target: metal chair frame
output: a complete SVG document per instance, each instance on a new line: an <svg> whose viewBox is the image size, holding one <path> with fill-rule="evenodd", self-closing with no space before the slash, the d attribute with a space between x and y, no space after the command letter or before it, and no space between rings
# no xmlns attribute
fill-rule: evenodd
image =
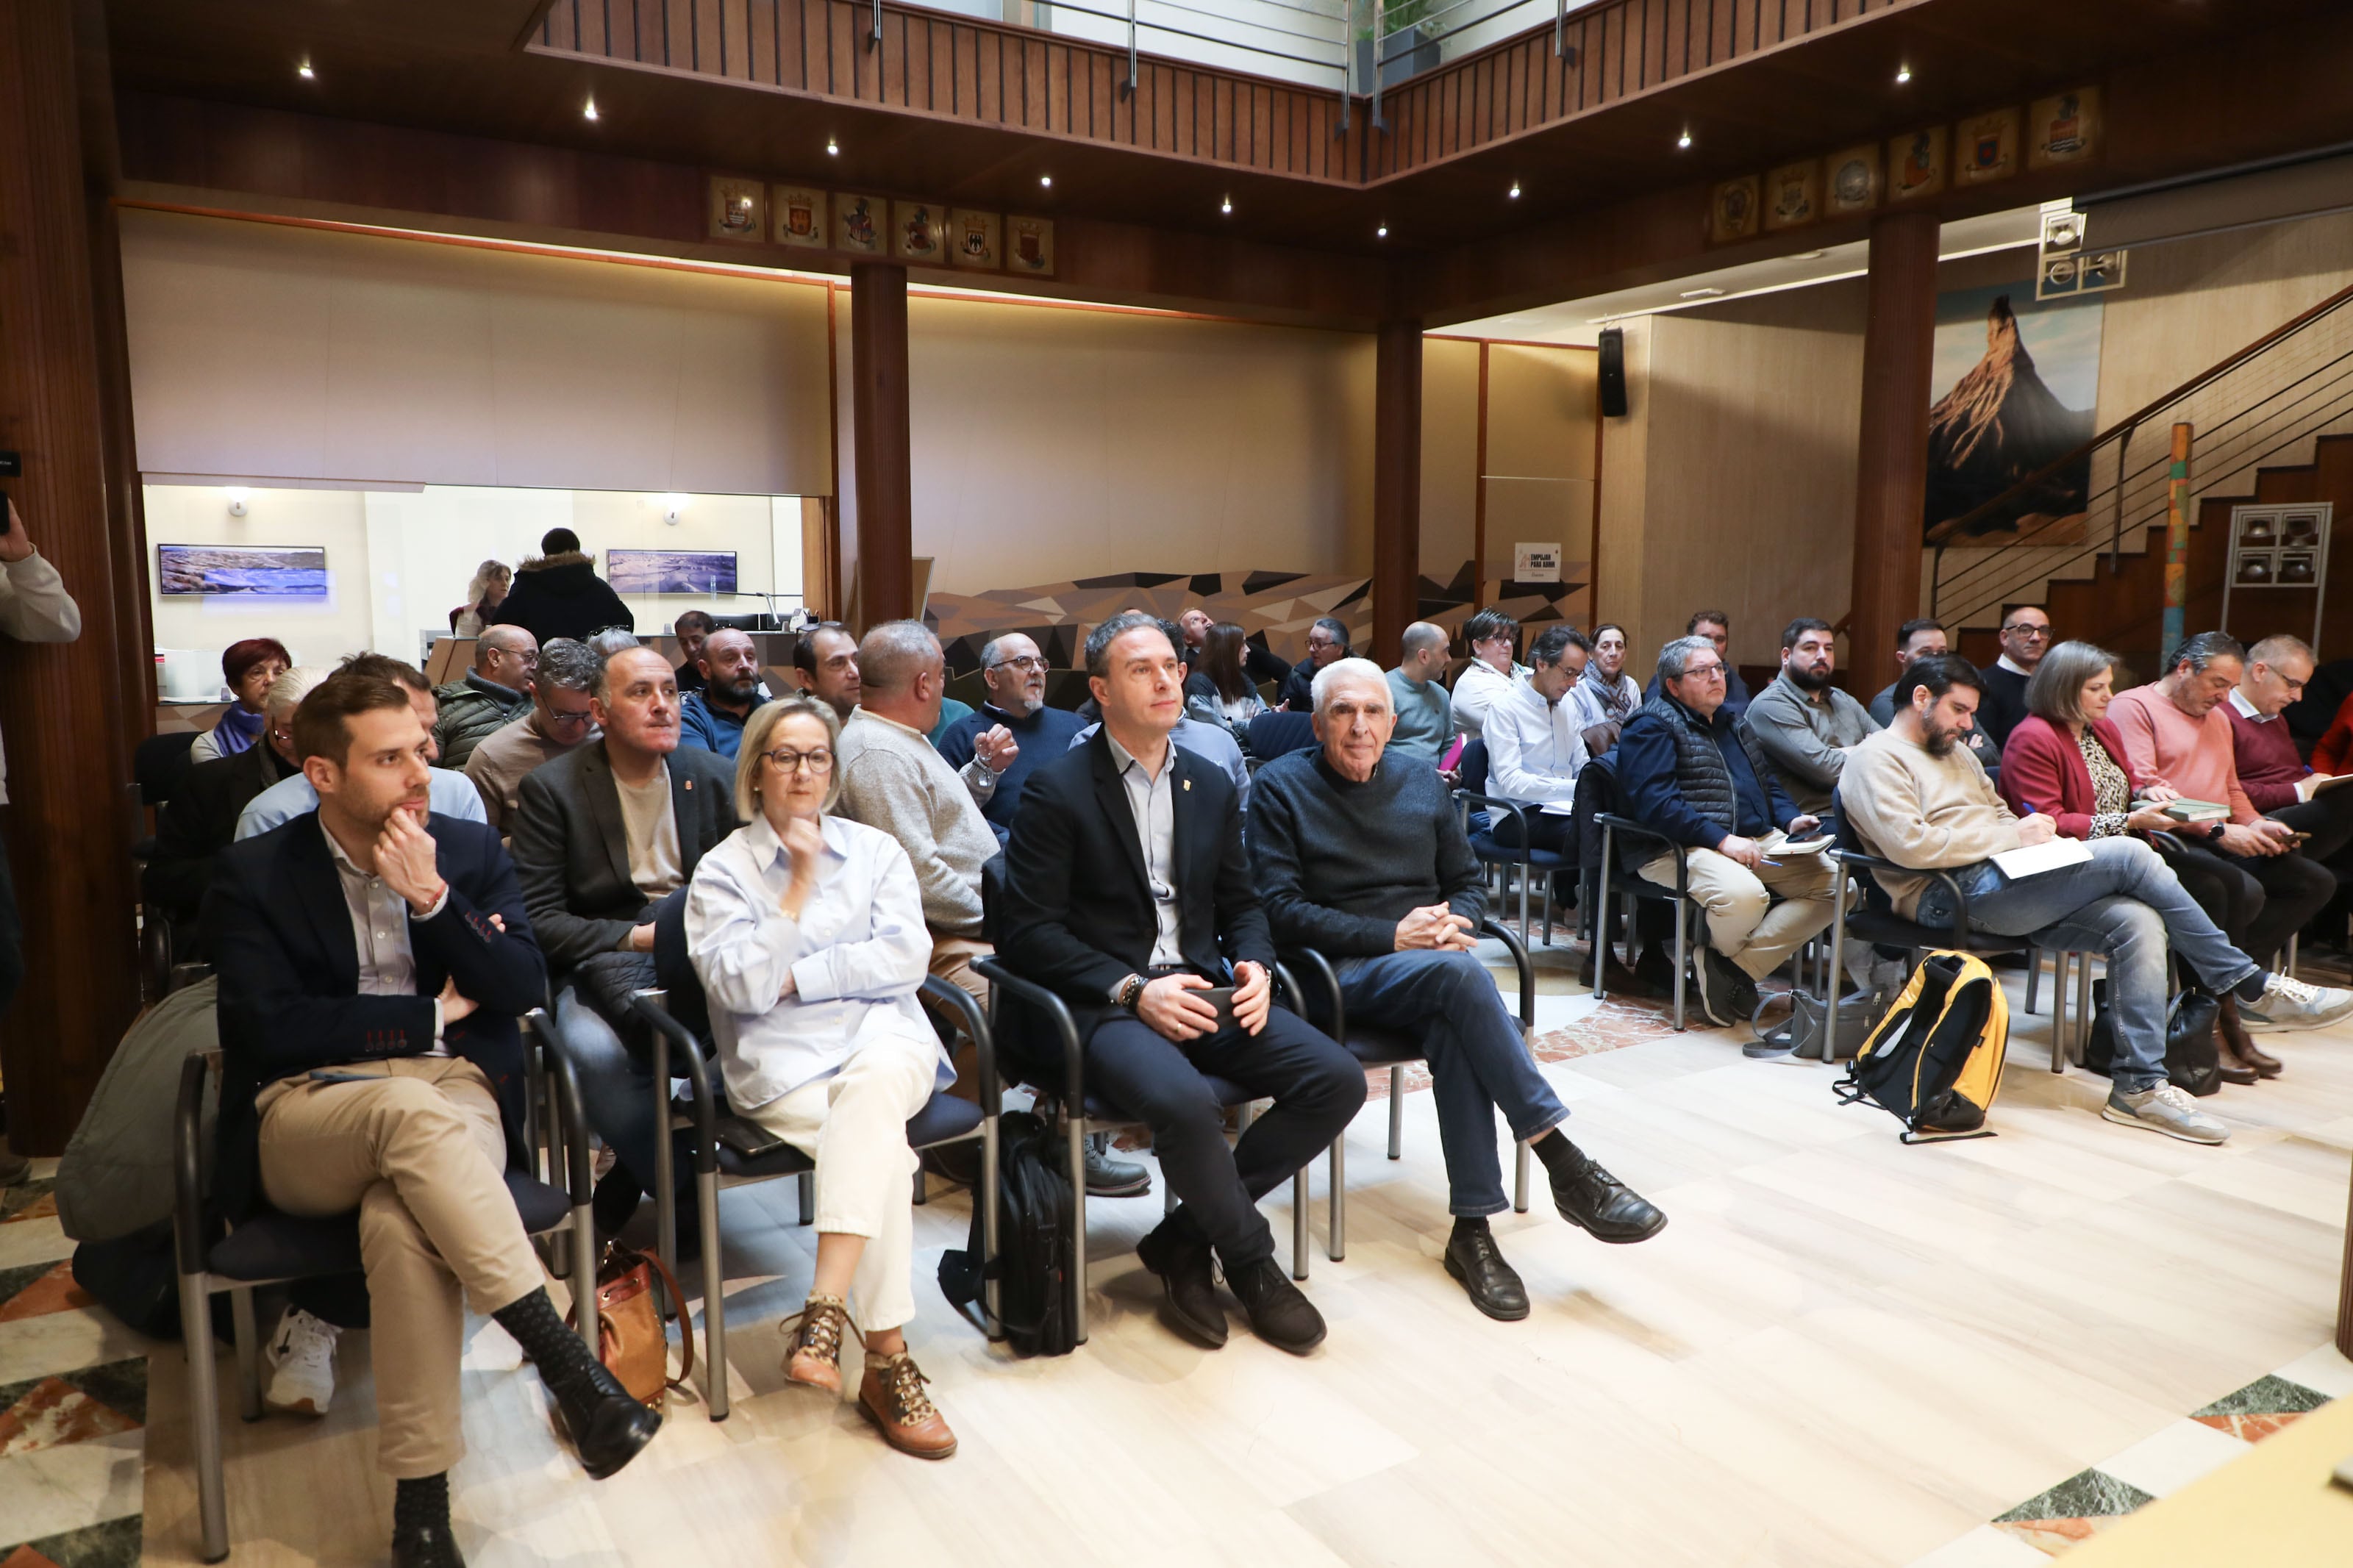
<svg viewBox="0 0 2353 1568"><path fill-rule="evenodd" d="M722 1110L711 1081L709 1056L692 1032L669 1011L667 991L650 987L633 994L632 1007L653 1031L653 1094L670 1129L691 1131L697 1217L702 1247L705 1348L702 1392L712 1423L729 1415L723 1264L720 1245L718 1194L723 1189L795 1176L800 1225L814 1223L814 1162L793 1150L797 1167L738 1175L722 1172L716 1130ZM984 1265L995 1258L997 1244L998 1113L1001 1098L991 1031L978 1004L968 993L938 976L925 976L920 993L953 1008L974 1042L979 1076L979 1124L971 1131L915 1146L919 1152L974 1141L981 1143L982 1165L977 1198L983 1217ZM678 1272L675 1205L662 1194L675 1194L675 1150L670 1136L657 1142L657 1251L674 1277ZM994 1280L986 1287L981 1326L989 1340L1001 1339ZM688 1088L688 1108L682 1115L677 1109L671 1076L671 1051L677 1051ZM919 1167L914 1179L917 1202L921 1202L925 1176Z"/></svg>
<svg viewBox="0 0 2353 1568"><path fill-rule="evenodd" d="M258 1288L311 1277L301 1274L259 1279L234 1278L212 1272L203 1193L202 1104L206 1078L219 1069L222 1052L217 1048L190 1054L184 1064L174 1111L173 1229L181 1317L189 1373L189 1407L197 1479L201 1557L211 1563L230 1554L210 1298L225 1290L230 1294L241 1417L252 1423L263 1415L253 1292ZM565 1189L572 1201L565 1219L533 1237L570 1237L568 1269L575 1326L589 1345L597 1344L590 1161L576 1077L562 1054L543 1048L554 1033L542 1010L522 1019L533 1081L527 1103L539 1095L543 1072L554 1099L557 1124L565 1130ZM536 1111L527 1110L525 1136L537 1166Z"/></svg>
<svg viewBox="0 0 2353 1568"><path fill-rule="evenodd" d="M1593 974L1590 988L1597 1001L1606 999L1607 904L1613 892L1627 900L1626 920L1630 957L1632 910L1635 900L1672 901L1676 907L1674 966L1673 1028L1686 1030L1689 961L1694 940L1691 925L1700 908L1689 892L1688 865L1680 845L1665 836L1618 813L1601 812L1595 818L1603 830L1601 863L1597 871L1591 911ZM1672 887L1651 883L1633 870L1622 877L1616 876L1615 846L1620 835L1655 843L1674 856L1675 876Z"/></svg>
<svg viewBox="0 0 2353 1568"><path fill-rule="evenodd" d="M1463 819L1466 840L1471 837L1467 819L1472 807L1507 814L1516 823L1519 843L1516 856L1499 857L1481 852L1473 843L1472 855L1483 867L1499 868L1505 873L1501 896L1509 899L1515 871L1519 893L1520 925L1523 932L1531 930L1529 892L1532 878L1539 872L1533 860L1535 853L1560 853L1556 851L1538 851L1532 843L1527 826L1528 810L1517 802L1459 788L1452 795ZM1542 945L1551 946L1553 925L1553 904L1549 886L1543 902ZM1540 868L1549 882L1555 868ZM1574 856L1567 856L1562 870L1574 864Z"/></svg>

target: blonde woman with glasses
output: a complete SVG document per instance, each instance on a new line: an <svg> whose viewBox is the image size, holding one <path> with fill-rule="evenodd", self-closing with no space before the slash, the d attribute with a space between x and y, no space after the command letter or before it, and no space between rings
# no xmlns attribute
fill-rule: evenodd
<svg viewBox="0 0 2353 1568"><path fill-rule="evenodd" d="M694 966L707 992L731 1108L815 1160L817 1256L809 1296L791 1331L787 1380L839 1395L842 1339L854 1320L866 1349L858 1405L893 1447L920 1458L946 1458L957 1441L924 1392L925 1378L908 1353L902 1327L913 1318L911 1198L915 1160L904 1125L955 1073L916 997L931 954L917 881L906 854L891 836L829 813L839 792L839 721L828 703L798 695L759 707L746 723L738 757L736 810L747 824L702 858L690 885L685 927Z"/></svg>

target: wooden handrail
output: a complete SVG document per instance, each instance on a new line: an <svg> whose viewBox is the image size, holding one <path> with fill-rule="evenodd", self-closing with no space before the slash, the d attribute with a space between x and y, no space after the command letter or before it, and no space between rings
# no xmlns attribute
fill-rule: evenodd
<svg viewBox="0 0 2353 1568"><path fill-rule="evenodd" d="M2000 509L2015 494L2043 482L2161 412L2353 300L2353 286L2348 286L2229 355L2057 459L2026 476L1971 510L1936 524L1924 537L1929 547L1946 543L1979 519ZM2121 472L2116 479L2119 488L2126 480Z"/></svg>

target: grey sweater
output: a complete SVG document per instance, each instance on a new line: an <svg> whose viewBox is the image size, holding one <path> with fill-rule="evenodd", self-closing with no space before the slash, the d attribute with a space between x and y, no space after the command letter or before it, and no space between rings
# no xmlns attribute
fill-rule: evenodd
<svg viewBox="0 0 2353 1568"><path fill-rule="evenodd" d="M982 926L981 868L1000 847L963 779L922 733L860 708L842 728L837 761L842 788L835 809L842 816L891 834L904 849L916 872L926 925L935 933L976 939Z"/></svg>
<svg viewBox="0 0 2353 1568"><path fill-rule="evenodd" d="M1819 816L1827 812L1846 760L1845 748L1853 746L1882 727L1857 700L1833 686L1826 690L1827 702L1818 706L1783 673L1755 697L1742 719L1749 735L1782 779L1788 794L1802 812Z"/></svg>
<svg viewBox="0 0 2353 1568"><path fill-rule="evenodd" d="M1455 806L1432 764L1389 750L1366 782L1356 784L1332 769L1318 748L1291 752L1266 764L1255 776L1245 837L1264 910L1278 945L1311 945L1330 957L1373 956L1394 952L1397 923L1410 910L1444 902L1476 924L1484 908L1478 870Z"/></svg>

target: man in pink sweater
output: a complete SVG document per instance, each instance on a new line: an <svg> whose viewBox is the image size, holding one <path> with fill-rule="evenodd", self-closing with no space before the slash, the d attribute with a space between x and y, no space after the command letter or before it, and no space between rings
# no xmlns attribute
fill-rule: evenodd
<svg viewBox="0 0 2353 1568"><path fill-rule="evenodd" d="M2239 773L2228 700L2246 672L2247 656L2241 645L2220 631L2189 637L2173 654L2167 675L2158 682L2124 692L2113 700L2107 716L2120 731L2133 772L2163 781L2187 798L2225 804L2230 820L2202 827L2188 824L2177 834L2193 853L2208 858L2228 889L2232 917L2222 923L2234 942L2260 962L2269 961L2334 896L2335 877L2296 847L2297 826L2263 816L2250 798Z"/></svg>

